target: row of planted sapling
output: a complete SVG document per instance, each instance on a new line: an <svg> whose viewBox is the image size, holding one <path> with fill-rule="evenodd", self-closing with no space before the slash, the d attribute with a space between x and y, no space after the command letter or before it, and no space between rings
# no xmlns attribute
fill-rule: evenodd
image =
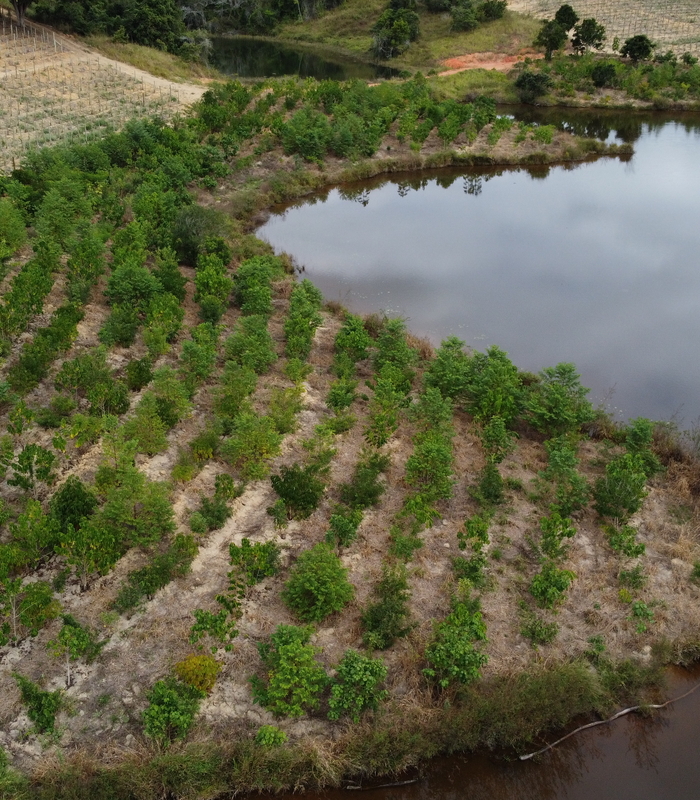
<svg viewBox="0 0 700 800"><path fill-rule="evenodd" d="M650 482L660 480L651 423L641 419L611 431L606 443L592 444L597 420L573 366L564 364L534 375L520 372L500 349L469 353L458 339L449 339L435 351L415 344L402 321L324 313L321 293L308 281L293 282L286 264L219 212L193 204L192 190L224 179L240 149L261 133L299 155L322 158L346 141L350 153L370 153L395 121L416 141L438 124L472 135L491 113L487 104L441 107L419 80L387 88L292 82L246 88L234 83L210 93L191 117L168 129L161 123L137 123L92 145L37 153L11 178L1 178L0 254L7 267L7 291L0 315L5 342L2 457L5 468L0 549L0 633L4 652L19 653L6 696L22 699L32 729L60 746L61 731L75 724L60 710L86 692L86 731L103 712L93 684L110 677L115 657L128 650L137 666L114 682L140 682L141 696L128 716L129 730L162 744L201 735L227 686L234 684L263 715L241 732L257 747L292 746L300 734L286 719L312 713L324 727L364 719L373 726L392 711L399 670L411 670L421 701L444 709L498 674L492 606L504 586L523 603L515 627L539 647L556 646L558 618L577 579L572 553L580 526L595 519L606 558L620 559L618 603L624 603L636 636L651 633L654 604L634 519ZM521 496L532 511L525 561L495 556ZM526 443L548 461L538 475L530 469L531 486L508 476ZM614 678L616 667L598 633L587 648L599 674ZM416 596L427 588L444 601L439 618L422 618ZM58 658L47 687L37 682L44 652ZM317 644L331 627L344 631L328 656ZM298 149L311 129L322 132L318 154ZM438 588L425 575L430 560L446 568ZM38 317L50 292L58 298L52 316ZM470 435L476 445L467 459L459 438ZM390 110L372 127L377 103ZM156 628L165 607L172 626ZM242 657L253 643L255 661Z"/></svg>

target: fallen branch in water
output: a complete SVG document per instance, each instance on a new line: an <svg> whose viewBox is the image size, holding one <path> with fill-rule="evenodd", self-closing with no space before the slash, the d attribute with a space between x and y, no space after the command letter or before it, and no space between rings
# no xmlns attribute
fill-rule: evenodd
<svg viewBox="0 0 700 800"><path fill-rule="evenodd" d="M700 682L681 696L671 699L661 704L639 705L627 708L617 713L608 719L596 721L579 727L559 739L535 752L525 755L520 756L519 760L523 761L531 759L551 749L572 736L584 730L613 722L619 718L641 709L661 709L685 698L700 688Z"/></svg>
<svg viewBox="0 0 700 800"><path fill-rule="evenodd" d="M383 789L399 787L417 783L419 778L378 785L374 785L366 787L359 785L350 784L344 787L345 790L355 790L362 791Z"/></svg>

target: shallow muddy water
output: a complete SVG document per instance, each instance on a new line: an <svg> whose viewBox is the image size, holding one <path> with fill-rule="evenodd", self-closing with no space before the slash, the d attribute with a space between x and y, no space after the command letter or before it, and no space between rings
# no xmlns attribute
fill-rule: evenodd
<svg viewBox="0 0 700 800"><path fill-rule="evenodd" d="M356 78L367 80L378 78L388 78L398 74L398 70L380 65L373 65L314 50L309 47L296 48L292 45L244 37L213 37L211 61L221 71L228 75L246 78L255 78L297 75L302 78L311 77L318 79L346 80Z"/></svg>
<svg viewBox="0 0 700 800"><path fill-rule="evenodd" d="M566 360L576 363L593 401L625 417L673 418L689 428L700 415L700 115L677 118L609 114L571 114L541 119L581 132L634 143L635 153L631 160L605 159L579 165L532 169L446 170L393 176L341 187L274 213L258 233L276 248L292 254L328 299L338 300L357 313L381 310L406 317L411 332L436 342L453 333L478 350L498 343L521 369L535 371ZM514 113L535 116L538 112L519 109Z"/></svg>
<svg viewBox="0 0 700 800"><path fill-rule="evenodd" d="M420 781L408 786L362 792L338 791L304 795L307 800L348 800L351 796L366 797L375 800L698 800L700 784L700 745L697 734L700 711L700 689L693 694L651 718L630 715L610 724L579 733L534 761L523 762L480 755L435 759L428 765ZM676 670L670 674L668 696L675 697L683 694L700 680L700 673L697 669L691 672Z"/></svg>

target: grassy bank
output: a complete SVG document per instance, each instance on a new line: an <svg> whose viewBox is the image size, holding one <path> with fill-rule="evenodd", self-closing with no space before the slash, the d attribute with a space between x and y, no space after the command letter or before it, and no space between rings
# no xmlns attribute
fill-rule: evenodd
<svg viewBox="0 0 700 800"><path fill-rule="evenodd" d="M533 667L528 672L482 682L451 696L450 700L425 709L420 719L405 716L399 706L385 708L381 714L366 718L360 726L347 727L332 743L303 743L273 747L256 745L253 741L222 742L204 741L176 746L159 753L144 751L121 758L109 767L97 755L86 752L68 758L66 763L48 763L29 780L11 773L0 779L0 796L9 800L85 800L96 797L118 800L154 800L158 798L212 798L247 792L320 789L345 786L378 777L394 777L432 757L486 748L504 750L515 755L543 735L561 730L573 720L592 715L608 716L622 705L657 701L663 684L663 673L658 663L642 667L632 661L592 669L588 660L557 665Z"/></svg>
<svg viewBox="0 0 700 800"><path fill-rule="evenodd" d="M223 76L216 70L196 61L189 61L162 50L132 43L116 42L107 36L93 35L84 38L85 44L107 57L142 70L158 77L178 82L187 82L198 83L215 79L221 80Z"/></svg>
<svg viewBox="0 0 700 800"><path fill-rule="evenodd" d="M427 70L438 66L442 59L473 53L486 52L512 55L531 47L539 24L531 17L508 11L503 18L482 24L472 32L455 32L450 30L451 20L447 14L431 14L420 7L417 11L420 19L420 37L399 57L387 63L398 68ZM277 37L283 40L331 45L365 57L370 55L372 40L371 30L386 6L385 0L352 0L335 9L325 12L314 20L287 22L279 27Z"/></svg>

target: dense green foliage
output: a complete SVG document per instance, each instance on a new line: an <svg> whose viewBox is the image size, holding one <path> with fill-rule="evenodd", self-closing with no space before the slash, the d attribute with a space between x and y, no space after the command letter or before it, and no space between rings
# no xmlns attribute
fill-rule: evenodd
<svg viewBox="0 0 700 800"><path fill-rule="evenodd" d="M305 711L317 708L320 702L320 695L329 682L325 672L315 659L316 649L308 644L312 629L285 625L279 625L268 641L258 644L258 651L267 672L265 681L255 676L251 679L254 700L276 715L294 717L301 716Z"/></svg>
<svg viewBox="0 0 700 800"><path fill-rule="evenodd" d="M399 638L406 636L412 628L409 618L408 600L410 596L405 566L401 565L384 565L382 577L374 591L376 600L368 605L362 615L362 624L364 629L363 640L366 646L372 649L387 649Z"/></svg>
<svg viewBox="0 0 700 800"><path fill-rule="evenodd" d="M26 706L28 716L40 733L48 733L54 731L56 715L63 705L63 697L60 691L51 692L42 690L34 683L24 676L14 673L12 674L20 690L22 702Z"/></svg>
<svg viewBox="0 0 700 800"><path fill-rule="evenodd" d="M167 679L157 681L147 695L149 704L143 713L144 731L146 735L164 744L172 740L184 738L192 725L201 700L207 695L203 690L169 676Z"/></svg>
<svg viewBox="0 0 700 800"><path fill-rule="evenodd" d="M353 722L359 722L361 714L366 710L376 710L380 702L388 696L388 692L379 690L378 686L386 679L387 669L381 659L372 659L353 650L347 650L337 668L336 675L331 684L328 719L335 720L344 715L349 716Z"/></svg>
<svg viewBox="0 0 700 800"><path fill-rule="evenodd" d="M457 598L453 603L452 611L445 620L436 625L433 640L425 651L429 667L424 670L425 675L444 689L453 682L461 684L469 684L479 677L481 668L487 663L487 656L478 650L475 644L486 640L486 631L478 600L466 598Z"/></svg>
<svg viewBox="0 0 700 800"><path fill-rule="evenodd" d="M301 620L307 622L317 622L326 618L329 614L339 611L352 600L354 593L353 586L347 581L347 570L341 564L339 559L325 543L320 543L300 555L291 571L282 593L282 598L287 606L296 613Z"/></svg>

